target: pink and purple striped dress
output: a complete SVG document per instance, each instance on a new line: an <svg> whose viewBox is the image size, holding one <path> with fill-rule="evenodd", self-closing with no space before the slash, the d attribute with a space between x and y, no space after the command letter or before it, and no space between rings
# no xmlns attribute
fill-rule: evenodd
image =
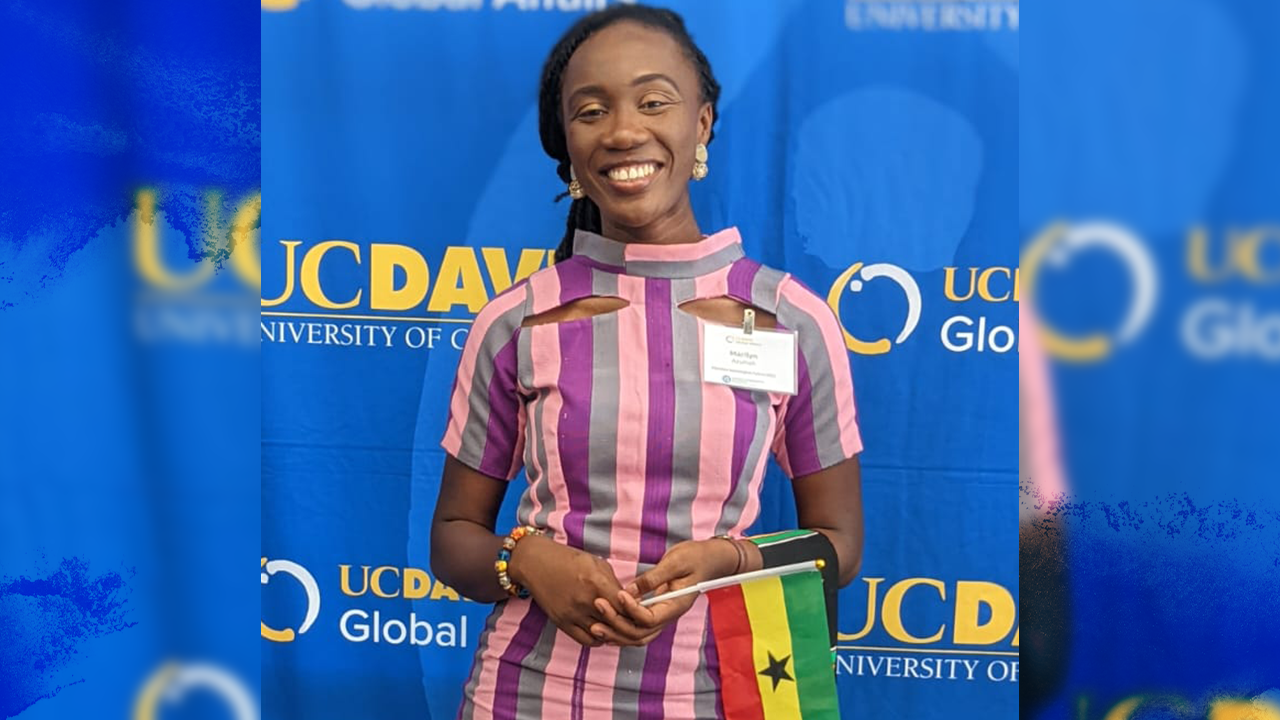
<svg viewBox="0 0 1280 720"><path fill-rule="evenodd" d="M756 519L766 462L771 450L788 477L805 476L840 462L862 451L848 361L838 320L820 298L788 275L745 258L737 230L730 228L688 245L628 245L580 230L570 259L540 271L491 301L477 316L461 357L442 448L467 466L494 478L513 479L523 466L528 482L518 508L518 522L544 528L558 541L607 559L622 585L651 566L677 541L740 533ZM583 647L556 628L533 601L514 599L496 604L481 637L459 717L465 720L720 718L718 665L704 598L644 648ZM704 383L701 376L702 326L707 322L679 308L690 300L728 297L776 316L778 326L798 333L798 393L792 396ZM587 297L614 297L628 303L623 309L587 318L521 327L527 318Z"/></svg>

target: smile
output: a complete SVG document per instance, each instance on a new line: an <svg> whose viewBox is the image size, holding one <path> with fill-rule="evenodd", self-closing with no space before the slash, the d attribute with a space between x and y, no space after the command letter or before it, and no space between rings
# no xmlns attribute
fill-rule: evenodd
<svg viewBox="0 0 1280 720"><path fill-rule="evenodd" d="M607 178L609 186L615 190L627 193L641 192L649 185L655 175L662 167L660 163L649 161L624 163L601 171L602 175Z"/></svg>
<svg viewBox="0 0 1280 720"><path fill-rule="evenodd" d="M646 178L653 174L657 169L657 165L653 163L643 163L643 164L619 166L608 170L606 174L609 179L616 181L624 181L641 179Z"/></svg>

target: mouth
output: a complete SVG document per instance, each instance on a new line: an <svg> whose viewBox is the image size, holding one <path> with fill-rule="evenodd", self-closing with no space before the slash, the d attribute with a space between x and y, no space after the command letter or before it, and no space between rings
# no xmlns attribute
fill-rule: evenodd
<svg viewBox="0 0 1280 720"><path fill-rule="evenodd" d="M653 180L663 164L653 161L632 161L613 165L601 170L600 175L605 179L608 186L617 191L624 193L635 193L643 191Z"/></svg>

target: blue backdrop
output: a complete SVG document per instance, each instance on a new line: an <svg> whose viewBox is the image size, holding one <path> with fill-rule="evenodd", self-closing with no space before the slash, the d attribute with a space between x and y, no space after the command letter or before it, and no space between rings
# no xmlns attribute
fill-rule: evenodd
<svg viewBox="0 0 1280 720"><path fill-rule="evenodd" d="M227 265L256 265L256 202L260 180L259 10L232 3L174 3L163 0L18 2L0 6L0 66L5 76L0 159L0 717L36 720L94 717L252 717L256 711L260 641L248 632L259 611L259 584L250 570L259 548L259 418L256 277L246 282ZM238 208L247 208L239 234L228 232ZM146 689L170 690L162 703Z"/></svg>
<svg viewBox="0 0 1280 720"><path fill-rule="evenodd" d="M1276 301L1278 149L1274 139L1280 108L1274 91L1280 62L1264 49L1275 45L1280 6L1248 0L1178 0L1128 3L1076 0L1041 4L1028 20L1022 80L1020 215L1025 236L1039 243L1055 221L1103 221L1146 259L1126 258L1115 244L1081 244L1038 272L1024 262L1024 278L1046 323L1067 338L1106 337L1110 351L1080 363L1060 354L1055 373L1069 496L1057 508L1066 543L1071 632L1065 677L1056 701L1039 716L1046 720L1162 717L1229 717L1226 703L1272 693L1273 717L1280 711L1280 618L1271 599L1280 583L1280 490L1275 471L1280 312ZM1148 291L1154 300L1130 337L1117 332ZM1151 699L1137 712L1112 711L1137 695Z"/></svg>
<svg viewBox="0 0 1280 720"><path fill-rule="evenodd" d="M537 140L537 71L559 32L602 0L263 0L262 436L263 710L267 718L453 717L487 606L464 601L430 577L428 529L444 455L437 447L459 350L476 309L512 282L543 266L563 231L565 206L551 201L562 189ZM838 684L845 717L1013 717L1017 707L1016 398L1018 6L1008 2L735 1L672 1L709 57L724 88L706 180L693 188L694 207L704 231L739 226L749 255L793 273L830 301L847 331L862 430L867 540L862 576L842 592ZM767 475L761 531L793 525L795 507L776 466ZM499 524L509 524L517 494L513 489Z"/></svg>

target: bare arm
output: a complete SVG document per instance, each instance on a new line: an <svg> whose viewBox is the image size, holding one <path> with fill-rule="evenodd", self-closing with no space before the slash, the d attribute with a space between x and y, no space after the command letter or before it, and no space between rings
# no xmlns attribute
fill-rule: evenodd
<svg viewBox="0 0 1280 720"><path fill-rule="evenodd" d="M507 595L498 584L493 564L501 545L501 538L495 534L495 521L509 483L479 473L451 457L447 457L431 529L431 568L438 579L467 597L480 602L498 602Z"/></svg>
<svg viewBox="0 0 1280 720"><path fill-rule="evenodd" d="M857 575L861 566L864 538L863 515L859 458L856 456L826 469L793 480L793 491L796 502L799 527L822 532L831 541L838 558L840 587L849 584Z"/></svg>

